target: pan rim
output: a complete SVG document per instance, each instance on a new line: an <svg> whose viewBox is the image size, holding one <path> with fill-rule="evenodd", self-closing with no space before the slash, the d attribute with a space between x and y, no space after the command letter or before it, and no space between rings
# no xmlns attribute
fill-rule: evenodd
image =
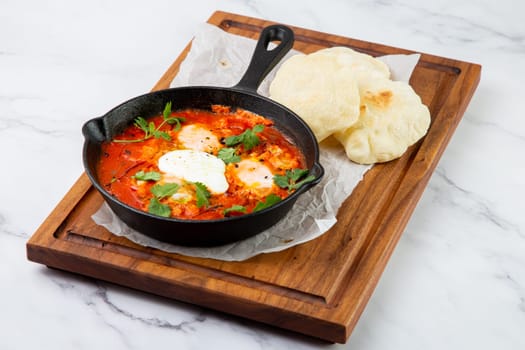
<svg viewBox="0 0 525 350"><path fill-rule="evenodd" d="M318 142L308 124L299 116L294 112L285 106L275 101L252 90L242 88L234 87L202 86L186 86L182 87L175 87L158 90L133 97L117 105L100 117L93 118L87 121L82 128L84 133L85 138L83 148L83 163L87 176L94 187L107 199L133 213L153 219L171 223L194 225L214 224L248 220L255 216L259 216L269 211L273 211L292 202L295 202L299 196L321 181L324 175L324 169L319 161L320 154ZM158 95L167 94L174 94L184 90L203 90L218 91L246 95L277 107L300 123L306 137L311 138L313 147L312 165L308 170L316 168L319 173L314 180L303 185L279 202L259 211L246 214L215 219L206 219L202 220L188 219L182 219L171 217L164 217L152 214L146 211L131 206L127 204L115 197L102 186L96 177L88 163L88 147L90 142L96 142L87 138L85 129L87 125L95 120L103 120L110 117L116 110L144 98L152 98ZM106 134L105 140L98 142L109 141ZM263 116L273 120L272 117ZM253 113L257 112L249 111Z"/></svg>

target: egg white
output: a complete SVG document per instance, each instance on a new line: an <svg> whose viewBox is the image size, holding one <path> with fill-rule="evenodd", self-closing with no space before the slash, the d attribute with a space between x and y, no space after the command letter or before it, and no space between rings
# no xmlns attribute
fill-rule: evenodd
<svg viewBox="0 0 525 350"><path fill-rule="evenodd" d="M212 194L221 194L227 191L229 185L225 176L225 163L220 159L215 156L199 150L188 149L186 150L177 150L168 152L159 158L158 163L159 170L164 173L167 178L173 177L190 182L200 182L204 184Z"/></svg>

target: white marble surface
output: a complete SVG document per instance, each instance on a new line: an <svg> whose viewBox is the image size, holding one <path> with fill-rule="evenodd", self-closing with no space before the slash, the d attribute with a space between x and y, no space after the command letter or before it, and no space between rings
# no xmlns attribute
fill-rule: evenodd
<svg viewBox="0 0 525 350"><path fill-rule="evenodd" d="M525 349L525 170L525 120L523 113L525 66L524 2L511 0L491 1L321 1L149 1L56 1L0 0L0 298L0 349L212 349ZM51 270L26 260L25 243L82 172L80 126L89 118L100 115L122 101L148 91L188 42L198 24L205 21L216 10L222 10L482 64L482 81L411 219L369 303L347 344L333 345L178 302L171 301L86 278Z"/></svg>

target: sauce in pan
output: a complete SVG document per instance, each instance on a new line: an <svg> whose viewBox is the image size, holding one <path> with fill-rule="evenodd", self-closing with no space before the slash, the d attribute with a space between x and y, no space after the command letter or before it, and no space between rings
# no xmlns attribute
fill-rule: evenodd
<svg viewBox="0 0 525 350"><path fill-rule="evenodd" d="M171 103L167 103L163 114L147 119L136 118L134 124L128 127L111 141L102 144L102 155L97 171L100 182L109 193L128 205L156 215L191 220L206 220L246 214L264 209L282 200L295 191L301 184L313 180L305 168L305 158L299 149L274 127L271 120L244 110L232 110L228 107L218 105L212 106L211 111L189 109L171 112Z"/></svg>

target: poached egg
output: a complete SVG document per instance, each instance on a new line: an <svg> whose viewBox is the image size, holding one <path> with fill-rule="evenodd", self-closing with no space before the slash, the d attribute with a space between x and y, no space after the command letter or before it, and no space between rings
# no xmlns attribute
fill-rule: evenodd
<svg viewBox="0 0 525 350"><path fill-rule="evenodd" d="M182 127L177 137L179 141L183 146L184 148L198 151L215 153L221 146L220 142L217 136L207 129L199 125L195 124L193 124Z"/></svg>
<svg viewBox="0 0 525 350"><path fill-rule="evenodd" d="M158 161L158 166L159 170L166 174L167 177L173 177L191 182L200 182L204 184L212 194L221 194L227 191L229 185L225 176L225 163L220 159L213 155L199 150L191 149L185 149L183 150L176 150L168 152L161 156Z"/></svg>
<svg viewBox="0 0 525 350"><path fill-rule="evenodd" d="M239 162L236 167L235 171L236 175L240 181L250 188L260 188L267 189L272 187L273 183L273 175L269 168L263 164L257 161L249 159L246 159Z"/></svg>

